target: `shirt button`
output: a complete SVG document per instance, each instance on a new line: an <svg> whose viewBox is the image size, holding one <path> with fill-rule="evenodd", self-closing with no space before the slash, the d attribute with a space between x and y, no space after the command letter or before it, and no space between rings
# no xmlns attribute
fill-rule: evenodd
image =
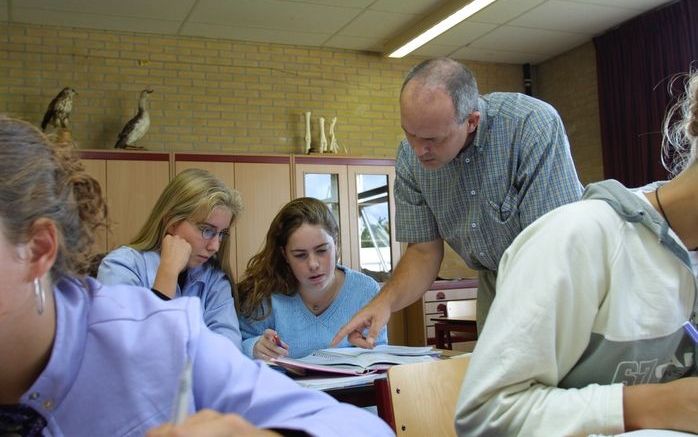
<svg viewBox="0 0 698 437"><path fill-rule="evenodd" d="M476 191L475 190L471 190L470 193L472 195L476 195Z"/></svg>
<svg viewBox="0 0 698 437"><path fill-rule="evenodd" d="M40 396L41 395L37 392L33 392L35 393L31 393L29 397L30 400L35 400L39 398Z"/></svg>
<svg viewBox="0 0 698 437"><path fill-rule="evenodd" d="M479 252L479 256L484 257L485 253L484 255L484 252Z"/></svg>
<svg viewBox="0 0 698 437"><path fill-rule="evenodd" d="M471 223L471 228L476 228L477 226L477 224L475 223Z"/></svg>
<svg viewBox="0 0 698 437"><path fill-rule="evenodd" d="M470 162L470 158L465 158L465 162L468 163Z"/></svg>
<svg viewBox="0 0 698 437"><path fill-rule="evenodd" d="M49 399L49 400L44 401L43 405L46 410L52 410L54 405L53 401Z"/></svg>

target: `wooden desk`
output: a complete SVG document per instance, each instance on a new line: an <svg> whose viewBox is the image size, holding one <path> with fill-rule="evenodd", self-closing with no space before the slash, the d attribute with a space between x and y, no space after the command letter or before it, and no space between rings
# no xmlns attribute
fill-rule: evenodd
<svg viewBox="0 0 698 437"><path fill-rule="evenodd" d="M450 333L455 332L463 333L463 337L458 337L456 341L468 341L477 340L477 331L476 320L472 318L446 317L436 317L430 319L435 322L434 326L435 330L436 343L435 347L438 349L452 349L453 338Z"/></svg>
<svg viewBox="0 0 698 437"><path fill-rule="evenodd" d="M376 406L378 403L376 396L377 395L374 384L376 381L356 386L323 390L323 391L341 402L348 403L360 407Z"/></svg>

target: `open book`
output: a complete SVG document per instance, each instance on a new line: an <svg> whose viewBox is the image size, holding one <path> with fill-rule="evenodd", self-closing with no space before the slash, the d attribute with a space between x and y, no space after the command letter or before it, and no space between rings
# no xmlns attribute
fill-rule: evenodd
<svg viewBox="0 0 698 437"><path fill-rule="evenodd" d="M437 353L433 351L431 347L421 348L412 348L404 346L378 346L374 349L350 348L335 348L318 350L302 358L296 359L282 357L271 360L272 363L282 367L295 374L304 375L310 372L319 372L352 375L357 375L387 370L391 365L414 363L434 360Z"/></svg>

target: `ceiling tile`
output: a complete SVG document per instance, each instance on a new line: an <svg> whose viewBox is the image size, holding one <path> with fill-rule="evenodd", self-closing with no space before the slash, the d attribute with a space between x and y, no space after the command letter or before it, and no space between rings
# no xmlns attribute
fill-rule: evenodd
<svg viewBox="0 0 698 437"><path fill-rule="evenodd" d="M362 13L339 32L338 35L355 36L370 36L375 39L386 40L391 36L398 32L403 27L404 23L417 18L417 15L412 15L382 12L369 10Z"/></svg>
<svg viewBox="0 0 698 437"><path fill-rule="evenodd" d="M180 24L179 21L169 21L130 17L121 17L117 20L110 16L70 12L59 12L24 8L23 5L13 7L13 20L19 22L47 25L53 25L108 30L166 34L175 34Z"/></svg>
<svg viewBox="0 0 698 437"><path fill-rule="evenodd" d="M460 46L444 45L434 43L425 45L412 52L411 55L421 57L435 57L448 56L455 51L459 49Z"/></svg>
<svg viewBox="0 0 698 437"><path fill-rule="evenodd" d="M425 14L439 7L443 2L439 0L378 0L368 8L371 10L412 14Z"/></svg>
<svg viewBox="0 0 698 437"><path fill-rule="evenodd" d="M517 17L523 13L543 3L548 0L497 0L482 10L470 17L468 20L486 23L503 24Z"/></svg>
<svg viewBox="0 0 698 437"><path fill-rule="evenodd" d="M115 1L93 0L21 0L13 2L16 7L31 9L43 9L49 11L65 12L126 17L151 18L161 20L184 20L194 4L196 0L146 0L121 0Z"/></svg>
<svg viewBox="0 0 698 437"><path fill-rule="evenodd" d="M337 6L354 8L355 9L363 9L371 5L375 0L349 0L351 1L343 0L281 0L289 3L307 3L313 5Z"/></svg>
<svg viewBox="0 0 698 437"><path fill-rule="evenodd" d="M274 0L240 0L236 1L224 0L199 0L189 18L188 23L194 23L215 24L233 27L242 26L263 29L273 34L279 31L312 32L333 34L340 28L345 25L360 13L359 9Z"/></svg>
<svg viewBox="0 0 698 437"><path fill-rule="evenodd" d="M448 31L433 40L433 43L442 45L463 46L483 36L497 27L495 24L491 24L471 22L466 20L466 21L460 23Z"/></svg>
<svg viewBox="0 0 698 437"><path fill-rule="evenodd" d="M599 5L606 6L613 6L621 8L632 9L641 12L647 11L664 4L668 4L673 2L673 0L571 0L578 3Z"/></svg>
<svg viewBox="0 0 698 437"><path fill-rule="evenodd" d="M253 28L237 26L225 26L212 24L196 23L187 23L181 28L180 35L205 37L257 42L288 44L300 45L319 46L327 39L328 35L324 33L303 32L282 30Z"/></svg>
<svg viewBox="0 0 698 437"><path fill-rule="evenodd" d="M499 63L522 64L528 63L535 64L542 62L549 57L545 55L530 53L483 49L471 47L464 47L448 55L456 59Z"/></svg>
<svg viewBox="0 0 698 437"><path fill-rule="evenodd" d="M340 34L333 36L323 44L325 47L345 49L351 50L366 51L382 52L384 44L382 40L368 37L354 36Z"/></svg>
<svg viewBox="0 0 698 437"><path fill-rule="evenodd" d="M539 29L532 29L506 25L495 29L481 38L471 43L470 47L494 50L504 50L512 52L520 52L548 55L553 56L582 44L591 38L587 35Z"/></svg>
<svg viewBox="0 0 698 437"><path fill-rule="evenodd" d="M568 1L552 0L512 20L509 24L517 26L578 33L583 33L591 36L601 33L607 29L625 20L628 15L628 10L620 8L578 3Z"/></svg>

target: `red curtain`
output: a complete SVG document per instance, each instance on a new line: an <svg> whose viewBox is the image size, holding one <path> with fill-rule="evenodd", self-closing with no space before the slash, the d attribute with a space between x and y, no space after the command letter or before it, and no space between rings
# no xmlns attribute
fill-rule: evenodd
<svg viewBox="0 0 698 437"><path fill-rule="evenodd" d="M594 39L597 61L599 109L605 178L615 178L631 188L657 180L667 179L668 174L661 163L662 121L668 107L673 101L668 94L668 84L675 74L688 72L692 66L698 69L698 19L698 0L681 0L642 15L623 24ZM675 96L682 91L682 81L677 81L675 88Z"/></svg>

